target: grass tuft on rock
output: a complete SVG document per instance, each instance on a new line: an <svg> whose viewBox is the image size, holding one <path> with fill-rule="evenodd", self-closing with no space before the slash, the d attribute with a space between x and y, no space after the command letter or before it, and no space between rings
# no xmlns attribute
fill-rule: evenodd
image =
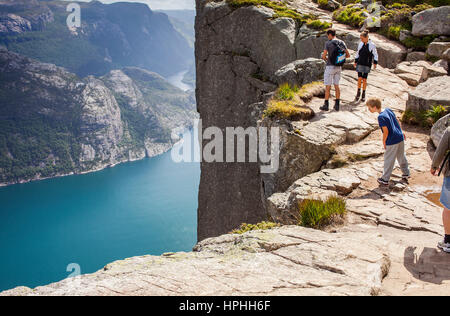
<svg viewBox="0 0 450 316"><path fill-rule="evenodd" d="M418 125L425 128L430 128L440 119L449 113L449 108L442 105L437 105L426 111L418 111L406 110L403 114L401 120L404 123L412 125Z"/></svg>
<svg viewBox="0 0 450 316"><path fill-rule="evenodd" d="M333 196L324 201L320 200L311 199L307 199L303 201L299 204L299 225L310 228L319 229L334 223L338 221L343 219L347 211L346 206L346 201L341 197L337 196Z"/></svg>
<svg viewBox="0 0 450 316"><path fill-rule="evenodd" d="M245 223L241 224L240 228L232 231L231 233L234 234L243 234L249 231L260 230L269 230L280 226L280 224L269 222L263 221L263 222L256 224L249 224Z"/></svg>
<svg viewBox="0 0 450 316"><path fill-rule="evenodd" d="M303 86L300 90L297 85L292 86L287 83L280 85L280 86L275 93L274 97L269 101L266 109L263 114L263 118L280 119L297 120L308 119L314 116L314 113L312 109L304 105L301 95L305 94L313 88L315 88L317 84L311 84L307 87Z"/></svg>

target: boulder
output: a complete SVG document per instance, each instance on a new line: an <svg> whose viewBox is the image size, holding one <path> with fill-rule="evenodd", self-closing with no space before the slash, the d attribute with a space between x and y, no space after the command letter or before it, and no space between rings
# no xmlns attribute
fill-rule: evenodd
<svg viewBox="0 0 450 316"><path fill-rule="evenodd" d="M402 79L408 83L408 85L415 87L417 87L420 83L422 80L421 81L421 76L416 74L410 73L400 73L402 74L398 74L398 77Z"/></svg>
<svg viewBox="0 0 450 316"><path fill-rule="evenodd" d="M340 3L334 0L328 0L326 4L319 4L319 6L322 10L323 9L330 11L334 11L338 9L341 5Z"/></svg>
<svg viewBox="0 0 450 316"><path fill-rule="evenodd" d="M445 131L447 129L450 118L450 113L442 118L437 122L434 124L431 130L431 138L433 142L433 144L437 147L439 144Z"/></svg>
<svg viewBox="0 0 450 316"><path fill-rule="evenodd" d="M404 62L399 64L398 64L394 72L396 74L402 79L406 81L409 85L414 86L418 86L420 82L422 82L426 80L428 76L427 72L427 68L419 65L415 65L414 63L410 62Z"/></svg>
<svg viewBox="0 0 450 316"><path fill-rule="evenodd" d="M426 54L423 52L410 52L412 53L408 53L406 60L407 61L419 61L426 60Z"/></svg>
<svg viewBox="0 0 450 316"><path fill-rule="evenodd" d="M312 57L315 58L321 58L322 52L323 54L325 44L328 39L324 34L321 35L316 32L312 32L308 29L302 27L299 34L296 39L295 44L297 55L297 59L304 59Z"/></svg>
<svg viewBox="0 0 450 316"><path fill-rule="evenodd" d="M413 27L412 32L414 36L439 35L450 35L450 21L449 17L450 13L450 6L443 6L426 10L425 10L413 16L412 21Z"/></svg>
<svg viewBox="0 0 450 316"><path fill-rule="evenodd" d="M427 110L434 106L439 105L450 106L450 95L448 91L450 91L450 76L443 76L431 78L424 82L419 85L416 89L409 92L409 96L406 107L406 110L419 111Z"/></svg>
<svg viewBox="0 0 450 316"><path fill-rule="evenodd" d="M442 54L442 58L447 61L450 62L450 49L448 49Z"/></svg>
<svg viewBox="0 0 450 316"><path fill-rule="evenodd" d="M438 61L431 66L434 68L436 68L439 69L441 68L444 69L447 73L449 69L448 62L448 61L442 59Z"/></svg>
<svg viewBox="0 0 450 316"><path fill-rule="evenodd" d="M441 58L446 50L449 49L450 49L450 42L433 42L428 46L427 53L427 54L433 57Z"/></svg>
<svg viewBox="0 0 450 316"><path fill-rule="evenodd" d="M300 87L305 84L322 79L324 72L326 63L323 60L314 58L310 58L302 60L297 60L284 66L274 73L273 79L271 80L279 84L286 83L286 82L292 85L292 86L296 85Z"/></svg>
<svg viewBox="0 0 450 316"><path fill-rule="evenodd" d="M402 42L406 39L413 36L411 31L405 30L401 30L399 36L399 41Z"/></svg>

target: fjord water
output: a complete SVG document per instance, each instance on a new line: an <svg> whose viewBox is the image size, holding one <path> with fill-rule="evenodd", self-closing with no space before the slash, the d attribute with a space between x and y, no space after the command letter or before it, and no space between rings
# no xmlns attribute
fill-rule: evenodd
<svg viewBox="0 0 450 316"><path fill-rule="evenodd" d="M98 172L52 179L0 188L0 291L21 285L35 287L64 279L72 273L66 271L68 264L75 263L80 266L82 274L95 272L108 263L129 257L149 254L159 255L165 252L190 251L196 241L196 218L198 187L200 175L200 167L198 163L174 163L169 152L157 157L124 164Z"/></svg>

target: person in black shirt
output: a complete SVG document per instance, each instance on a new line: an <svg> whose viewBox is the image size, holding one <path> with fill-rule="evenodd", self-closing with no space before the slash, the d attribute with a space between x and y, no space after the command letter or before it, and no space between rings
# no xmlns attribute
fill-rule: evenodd
<svg viewBox="0 0 450 316"><path fill-rule="evenodd" d="M369 38L369 31L363 31L360 36L361 42L359 43L357 53L355 59L355 66L358 73L358 88L356 97L354 101L359 101L360 97L362 102L364 102L366 98L367 81L368 75L371 70L372 64L374 64L374 69L376 69L378 62L378 55L377 50L375 45ZM363 90L361 95L361 86Z"/></svg>

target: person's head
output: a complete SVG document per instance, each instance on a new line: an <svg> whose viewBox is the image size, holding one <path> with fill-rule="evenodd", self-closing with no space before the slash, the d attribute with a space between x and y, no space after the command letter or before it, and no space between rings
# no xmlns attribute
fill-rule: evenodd
<svg viewBox="0 0 450 316"><path fill-rule="evenodd" d="M369 32L370 31L366 30L364 31L360 34L360 38L363 43L367 43L369 40Z"/></svg>
<svg viewBox="0 0 450 316"><path fill-rule="evenodd" d="M327 32L328 39L331 40L335 38L336 36L336 31L333 29L329 29Z"/></svg>
<svg viewBox="0 0 450 316"><path fill-rule="evenodd" d="M378 98L371 98L367 100L366 105L371 113L380 112L381 110L382 105L382 101Z"/></svg>

